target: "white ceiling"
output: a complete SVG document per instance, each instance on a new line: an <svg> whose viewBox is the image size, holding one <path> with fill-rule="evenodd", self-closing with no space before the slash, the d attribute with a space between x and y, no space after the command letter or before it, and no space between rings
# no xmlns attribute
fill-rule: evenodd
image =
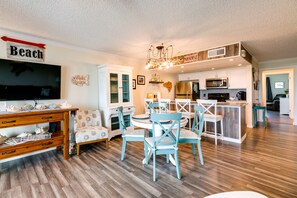
<svg viewBox="0 0 297 198"><path fill-rule="evenodd" d="M163 43L167 45L172 44L174 48L174 55L186 54L241 41L251 54L259 61L297 57L297 0L291 0L198 0L90 0L0 0L0 28L36 36L83 48L131 57L137 59L142 59L145 65L146 53L151 44L156 45Z"/></svg>

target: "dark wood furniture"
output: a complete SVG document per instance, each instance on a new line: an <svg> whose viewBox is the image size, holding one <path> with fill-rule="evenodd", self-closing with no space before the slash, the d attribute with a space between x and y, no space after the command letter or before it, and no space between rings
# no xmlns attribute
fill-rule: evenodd
<svg viewBox="0 0 297 198"><path fill-rule="evenodd" d="M64 159L69 159L69 115L70 113L74 114L78 108L70 108L68 109L45 110L39 111L22 112L10 113L0 113L0 128L6 128L20 126L36 124L42 123L59 122L63 122L63 130L59 129L54 133L51 138L23 143L13 146L4 144L0 145L0 159L3 159L20 155L53 147L57 147L58 148L62 146L64 147Z"/></svg>

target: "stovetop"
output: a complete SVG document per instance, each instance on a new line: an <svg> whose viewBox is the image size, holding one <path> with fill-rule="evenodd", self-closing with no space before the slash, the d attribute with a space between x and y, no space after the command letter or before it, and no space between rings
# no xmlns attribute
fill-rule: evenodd
<svg viewBox="0 0 297 198"><path fill-rule="evenodd" d="M218 102L224 102L229 99L230 95L229 93L208 93L208 99L211 99L218 100Z"/></svg>

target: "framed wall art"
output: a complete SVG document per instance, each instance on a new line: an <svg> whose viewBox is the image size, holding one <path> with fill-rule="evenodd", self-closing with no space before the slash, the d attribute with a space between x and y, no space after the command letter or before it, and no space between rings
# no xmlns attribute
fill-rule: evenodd
<svg viewBox="0 0 297 198"><path fill-rule="evenodd" d="M135 89L136 89L136 79L132 79L132 88Z"/></svg>
<svg viewBox="0 0 297 198"><path fill-rule="evenodd" d="M141 75L137 75L137 85L145 85L145 76Z"/></svg>
<svg viewBox="0 0 297 198"><path fill-rule="evenodd" d="M275 87L276 89L280 89L284 88L284 82L275 82Z"/></svg>

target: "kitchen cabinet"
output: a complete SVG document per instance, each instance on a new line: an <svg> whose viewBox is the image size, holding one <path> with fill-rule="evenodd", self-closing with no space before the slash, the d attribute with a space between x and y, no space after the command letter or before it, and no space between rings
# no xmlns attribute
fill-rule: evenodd
<svg viewBox="0 0 297 198"><path fill-rule="evenodd" d="M133 68L128 66L112 65L105 64L103 65L99 65L98 67L99 101L99 108L101 112L103 120L103 124L109 131L109 140L116 135L119 135L120 133L118 122L118 116L116 110L117 107L122 106L124 107L123 111L125 119L129 120L133 115L135 111L135 107L133 106L132 78L132 72Z"/></svg>
<svg viewBox="0 0 297 198"><path fill-rule="evenodd" d="M199 73L186 73L182 74L179 74L179 81L198 81L199 77Z"/></svg>
<svg viewBox="0 0 297 198"><path fill-rule="evenodd" d="M227 74L228 79L229 83L229 89L246 89L247 87L247 83L248 81L247 76L249 75L246 75L247 73L248 72L246 67L241 67L243 68L232 69L234 70L229 70L226 72Z"/></svg>
<svg viewBox="0 0 297 198"><path fill-rule="evenodd" d="M113 65L98 65L99 93L99 107L105 108L107 107L122 106L133 105L132 92L132 67L121 66Z"/></svg>

